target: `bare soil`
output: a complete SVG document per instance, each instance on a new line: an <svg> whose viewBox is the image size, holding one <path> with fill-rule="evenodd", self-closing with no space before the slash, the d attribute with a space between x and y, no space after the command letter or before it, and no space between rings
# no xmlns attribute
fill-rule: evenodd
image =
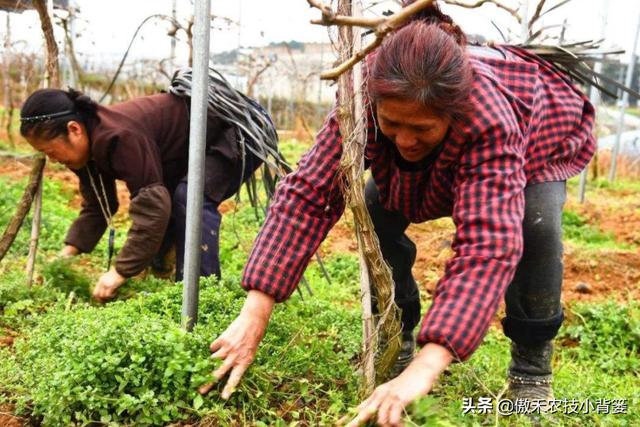
<svg viewBox="0 0 640 427"><path fill-rule="evenodd" d="M565 243L564 264L563 302L575 301L588 302L612 299L622 302L640 298L640 252L633 250L626 251L618 250L586 250ZM407 235L417 244L417 256L413 271L415 277L424 292L431 295L444 271L446 262L453 254L451 247L454 231L453 224L448 218L421 224L412 224L407 231ZM588 204L578 212L592 223L598 224L606 232L612 232L619 243L636 244L640 227L640 210L612 210L605 213L606 207L600 205ZM350 253L357 254L357 244L348 221L341 220L331 231L320 249L324 256L339 253Z"/></svg>
<svg viewBox="0 0 640 427"><path fill-rule="evenodd" d="M61 182L66 190L71 191L73 195L70 206L75 209L80 209L82 201L78 185L78 178L72 171L58 165L52 164L48 162L45 168L45 179L51 179ZM0 176L10 176L14 179L19 180L29 176L31 168L31 159L17 159L4 157L0 156ZM120 206L119 212L128 212L128 208L130 203L129 196L126 186L123 182L117 181L118 198Z"/></svg>
<svg viewBox="0 0 640 427"><path fill-rule="evenodd" d="M0 426L5 427L23 427L23 419L11 414L14 410L13 406L8 404L0 404Z"/></svg>

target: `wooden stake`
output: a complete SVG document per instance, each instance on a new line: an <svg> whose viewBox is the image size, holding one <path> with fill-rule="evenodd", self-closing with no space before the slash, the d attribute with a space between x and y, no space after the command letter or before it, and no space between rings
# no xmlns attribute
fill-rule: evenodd
<svg viewBox="0 0 640 427"><path fill-rule="evenodd" d="M40 174L38 186L33 205L34 205L30 243L26 269L27 279L27 286L32 287L34 269L36 261L37 251L39 239L41 221L43 186L43 174Z"/></svg>
<svg viewBox="0 0 640 427"><path fill-rule="evenodd" d="M45 4L44 0L34 0L33 4L38 13L47 49L47 75L45 81L45 86L56 88L60 86L58 53L58 50L53 31L52 19L53 11L53 2L50 0ZM44 175L41 170L37 184L37 190L35 196L35 205L33 213L31 236L26 271L27 269L27 287L32 285L34 269L37 255L37 251L40 231L42 207L43 177ZM44 165L47 159L42 157L42 170L44 170Z"/></svg>
<svg viewBox="0 0 640 427"><path fill-rule="evenodd" d="M17 206L16 212L10 221L0 241L0 260L2 260L8 251L14 241L17 234L21 227L35 197L42 175L45 163L45 156L39 156L35 161L32 168L27 186Z"/></svg>

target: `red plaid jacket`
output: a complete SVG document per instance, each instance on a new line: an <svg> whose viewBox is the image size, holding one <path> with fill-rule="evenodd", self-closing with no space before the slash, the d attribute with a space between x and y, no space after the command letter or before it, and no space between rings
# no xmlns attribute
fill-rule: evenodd
<svg viewBox="0 0 640 427"><path fill-rule="evenodd" d="M528 184L564 180L578 173L587 165L595 149L593 136L594 110L586 97L562 75L540 58L515 47L501 46L506 60L471 56L475 78L471 97L472 111L453 126L435 159L419 168L403 168L392 143L376 130L373 112L369 112L366 157L385 209L401 211L411 222L416 223L451 215L457 229L452 246L455 254L447 263L444 275L438 282L432 306L425 315L418 338L421 345L431 342L445 346L462 360L467 359L481 342L512 278L522 253L523 190ZM248 290L256 289L272 296L279 302L287 299L294 290L311 257L343 212L344 203L337 185L336 175L342 149L338 124L332 112L317 137L316 143L300 161L297 169L280 183L267 217L256 241L244 272L243 287Z"/></svg>

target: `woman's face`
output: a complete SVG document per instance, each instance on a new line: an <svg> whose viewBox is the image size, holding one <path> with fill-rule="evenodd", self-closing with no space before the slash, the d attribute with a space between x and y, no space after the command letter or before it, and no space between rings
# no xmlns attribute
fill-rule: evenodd
<svg viewBox="0 0 640 427"><path fill-rule="evenodd" d="M46 139L34 137L26 137L27 140L33 148L45 154L52 162L62 164L71 169L77 170L83 167L88 163L90 156L90 147L88 135L85 127L81 123L74 121L70 121L67 125L68 133L51 139Z"/></svg>
<svg viewBox="0 0 640 427"><path fill-rule="evenodd" d="M434 148L444 140L451 122L450 117L437 114L432 110L418 102L391 98L378 100L376 105L378 124L382 133L395 144L401 156L406 160L412 162L420 161L428 156Z"/></svg>

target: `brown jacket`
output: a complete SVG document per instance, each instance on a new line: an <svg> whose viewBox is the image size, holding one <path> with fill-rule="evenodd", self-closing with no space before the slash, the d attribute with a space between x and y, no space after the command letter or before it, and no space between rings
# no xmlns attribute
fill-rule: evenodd
<svg viewBox="0 0 640 427"><path fill-rule="evenodd" d="M186 179L188 164L189 115L187 101L171 94L160 94L140 98L108 107L100 106L98 110L98 121L87 125L91 147L91 160L85 168L74 172L79 176L81 193L83 198L82 210L68 232L65 243L76 247L82 252L89 252L93 250L106 229L107 224L96 195L96 189L104 205L102 185L112 214L118 210L115 179L125 182L130 193L131 201L129 211L132 222L126 241L116 258L115 269L125 277L134 276L144 269L160 247L171 214L172 196L179 182ZM231 186L240 179L239 158L235 130L210 114L207 127L207 154L205 162L205 195L215 201L221 202ZM89 174L94 178L95 191L91 184Z"/></svg>

